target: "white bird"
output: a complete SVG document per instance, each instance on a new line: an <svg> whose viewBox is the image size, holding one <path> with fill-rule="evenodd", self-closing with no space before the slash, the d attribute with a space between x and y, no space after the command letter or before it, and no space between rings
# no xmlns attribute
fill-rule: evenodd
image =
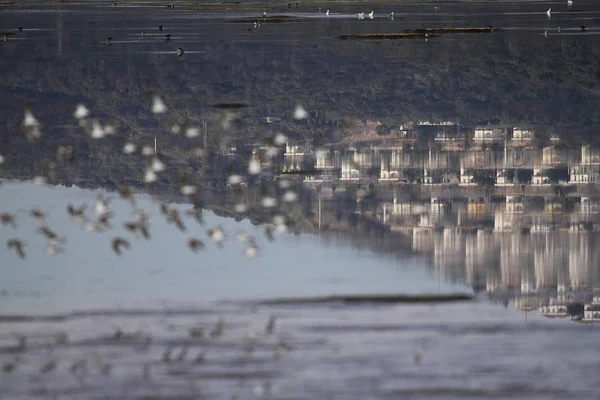
<svg viewBox="0 0 600 400"><path fill-rule="evenodd" d="M364 19L364 12L359 12L361 13L357 13L357 18L360 19Z"/></svg>
<svg viewBox="0 0 600 400"><path fill-rule="evenodd" d="M394 19L394 12L391 12L390 14L390 18L393 19Z"/></svg>
<svg viewBox="0 0 600 400"><path fill-rule="evenodd" d="M92 124L92 130L90 135L92 139L99 139L103 138L106 134L106 133L104 129L98 121L94 121Z"/></svg>
<svg viewBox="0 0 600 400"><path fill-rule="evenodd" d="M153 98L152 111L155 114L159 114L164 113L168 110L162 99L157 95L156 94Z"/></svg>
<svg viewBox="0 0 600 400"><path fill-rule="evenodd" d="M223 243L225 239L225 233L220 225L217 225L217 226L208 230L208 235L210 239L214 241L217 245L217 246L222 247Z"/></svg>
<svg viewBox="0 0 600 400"><path fill-rule="evenodd" d="M374 18L374 13L372 10L368 15L369 18L372 19Z"/></svg>
<svg viewBox="0 0 600 400"><path fill-rule="evenodd" d="M325 13L326 16L329 17L330 13L329 9L327 9Z"/></svg>
<svg viewBox="0 0 600 400"><path fill-rule="evenodd" d="M567 4L569 8L570 7L573 5L573 1L571 0L567 0Z"/></svg>
<svg viewBox="0 0 600 400"><path fill-rule="evenodd" d="M89 115L89 110L85 105L80 103L81 104L78 104L74 113L74 117L77 119L83 119L88 117Z"/></svg>
<svg viewBox="0 0 600 400"><path fill-rule="evenodd" d="M548 17L551 17L551 8L549 8L546 13Z"/></svg>
<svg viewBox="0 0 600 400"><path fill-rule="evenodd" d="M254 258L258 256L259 254L259 250L255 243L251 242L248 246L244 251L244 253L245 257L250 258Z"/></svg>
<svg viewBox="0 0 600 400"><path fill-rule="evenodd" d="M300 105L297 105L294 112L294 117L296 120L300 120L308 118L309 114L306 110L305 108ZM361 19L360 16L359 19Z"/></svg>

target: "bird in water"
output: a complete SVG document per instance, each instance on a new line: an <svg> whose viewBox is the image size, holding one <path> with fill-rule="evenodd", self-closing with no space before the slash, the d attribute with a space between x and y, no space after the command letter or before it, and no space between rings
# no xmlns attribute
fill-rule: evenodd
<svg viewBox="0 0 600 400"><path fill-rule="evenodd" d="M550 19L551 15L551 8L549 8L546 13L547 17L549 17Z"/></svg>
<svg viewBox="0 0 600 400"><path fill-rule="evenodd" d="M330 14L330 10L328 8L325 13L325 14L328 18Z"/></svg>
<svg viewBox="0 0 600 400"><path fill-rule="evenodd" d="M269 319L265 328L265 333L268 334L272 334L275 330L276 321L276 317L275 315L271 315L271 316Z"/></svg>
<svg viewBox="0 0 600 400"><path fill-rule="evenodd" d="M177 48L177 56L181 57L182 56L184 55L184 49L182 48Z"/></svg>
<svg viewBox="0 0 600 400"><path fill-rule="evenodd" d="M583 25L581 25L580 28L581 28L581 32L585 32L586 31L586 27Z"/></svg>
<svg viewBox="0 0 600 400"><path fill-rule="evenodd" d="M571 0L567 0L567 5L568 7L572 7L573 5L573 1Z"/></svg>
<svg viewBox="0 0 600 400"><path fill-rule="evenodd" d="M361 12L357 13L357 18L360 19L364 19L364 12Z"/></svg>
<svg viewBox="0 0 600 400"><path fill-rule="evenodd" d="M374 11L371 11L368 15L369 19L373 19L374 17Z"/></svg>
<svg viewBox="0 0 600 400"><path fill-rule="evenodd" d="M158 31L163 31L163 25L159 25L158 29L160 30Z"/></svg>

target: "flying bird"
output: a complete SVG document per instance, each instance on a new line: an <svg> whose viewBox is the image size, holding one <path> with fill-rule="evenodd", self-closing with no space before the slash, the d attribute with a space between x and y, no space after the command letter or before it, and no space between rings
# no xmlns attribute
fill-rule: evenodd
<svg viewBox="0 0 600 400"><path fill-rule="evenodd" d="M7 242L7 248L10 249L14 249L19 257L24 260L26 257L24 250L25 243L22 241L18 239L9 239Z"/></svg>
<svg viewBox="0 0 600 400"><path fill-rule="evenodd" d="M0 222L4 225L9 225L13 227L13 228L17 228L17 226L15 220L15 216L11 214L7 213L3 213L1 214L0 215Z"/></svg>
<svg viewBox="0 0 600 400"><path fill-rule="evenodd" d="M197 252L203 249L205 245L202 241L198 239L193 238L188 240L188 246L192 251Z"/></svg>
<svg viewBox="0 0 600 400"><path fill-rule="evenodd" d="M112 239L112 248L115 253L119 256L123 253L121 249L124 248L128 249L130 248L130 244L127 240L120 237L117 237Z"/></svg>

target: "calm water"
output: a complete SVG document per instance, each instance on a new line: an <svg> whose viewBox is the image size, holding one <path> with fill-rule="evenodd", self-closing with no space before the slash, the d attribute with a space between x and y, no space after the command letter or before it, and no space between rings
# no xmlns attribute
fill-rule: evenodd
<svg viewBox="0 0 600 400"><path fill-rule="evenodd" d="M0 4L0 104L3 116L0 131L0 242L8 244L0 249L0 398L146 399L251 398L311 399L598 398L595 321L600 321L598 233L600 229L600 143L597 139L600 63L600 8L594 1L510 3L332 4L258 3L220 4L129 2L92 2ZM398 34L412 29L495 28L490 33L417 32L416 38L397 40L341 40L343 35ZM470 301L440 302L434 296L472 294ZM117 255L111 246L113 238L123 238L130 246ZM142 236L139 212L147 214L150 239ZM118 194L126 186L136 191L135 205ZM66 205L87 205L79 218L68 213ZM429 295L428 300L408 304L405 296ZM29 212L40 209L46 216L42 225ZM110 215L107 230L97 228L103 214ZM378 295L396 296L387 304L375 303ZM198 252L190 251L189 239L203 242ZM98 209L98 200L110 199L106 210ZM136 226L134 235L125 228L127 221ZM203 212L199 222L189 212Z"/></svg>

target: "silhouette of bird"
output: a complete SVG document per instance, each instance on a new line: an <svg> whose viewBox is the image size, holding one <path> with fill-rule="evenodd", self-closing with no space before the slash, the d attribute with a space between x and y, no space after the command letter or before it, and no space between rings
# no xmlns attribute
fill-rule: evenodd
<svg viewBox="0 0 600 400"><path fill-rule="evenodd" d="M200 239L197 239L193 238L188 240L188 246L192 251L196 252L203 249L205 245Z"/></svg>
<svg viewBox="0 0 600 400"><path fill-rule="evenodd" d="M586 31L586 27L583 25L580 26L582 32L585 32Z"/></svg>
<svg viewBox="0 0 600 400"><path fill-rule="evenodd" d="M38 228L38 233L42 234L43 235L49 240L51 244L59 245L64 243L65 239L60 237L54 232L47 227L46 226L42 226Z"/></svg>
<svg viewBox="0 0 600 400"><path fill-rule="evenodd" d="M186 211L185 215L194 218L198 224L203 225L204 225L204 222L202 210L200 209L193 208Z"/></svg>
<svg viewBox="0 0 600 400"><path fill-rule="evenodd" d="M272 226L268 225L264 225L263 227L263 231L265 235L269 241L274 241L274 230Z"/></svg>
<svg viewBox="0 0 600 400"><path fill-rule="evenodd" d="M26 257L24 250L25 244L24 242L18 239L9 239L7 242L7 248L10 249L14 249L19 257L24 260Z"/></svg>
<svg viewBox="0 0 600 400"><path fill-rule="evenodd" d="M178 211L175 209L169 209L167 212L166 216L168 224L169 223L174 223L179 230L183 232L187 230L184 223L180 216Z"/></svg>
<svg viewBox="0 0 600 400"><path fill-rule="evenodd" d="M121 249L124 248L128 249L130 248L130 244L127 240L120 237L117 237L112 239L112 248L115 253L119 256L123 253Z"/></svg>
<svg viewBox="0 0 600 400"><path fill-rule="evenodd" d="M86 209L87 206L85 204L79 207L80 208L75 208L70 202L67 206L67 211L70 217L76 222L83 222L84 218L84 213Z"/></svg>
<svg viewBox="0 0 600 400"><path fill-rule="evenodd" d="M1 214L0 215L0 222L4 225L9 225L13 227L13 228L17 228L17 226L15 220L15 216L11 214L7 213L3 213Z"/></svg>
<svg viewBox="0 0 600 400"><path fill-rule="evenodd" d="M132 205L133 206L135 206L135 194L134 190L128 187L120 187L119 189L119 193L122 198L129 201Z"/></svg>
<svg viewBox="0 0 600 400"><path fill-rule="evenodd" d="M46 222L47 215L40 210L38 209L32 209L29 214L32 217L37 221L39 226L43 226L47 223Z"/></svg>
<svg viewBox="0 0 600 400"><path fill-rule="evenodd" d="M163 25L159 25L158 29L160 30L158 31L163 31Z"/></svg>

